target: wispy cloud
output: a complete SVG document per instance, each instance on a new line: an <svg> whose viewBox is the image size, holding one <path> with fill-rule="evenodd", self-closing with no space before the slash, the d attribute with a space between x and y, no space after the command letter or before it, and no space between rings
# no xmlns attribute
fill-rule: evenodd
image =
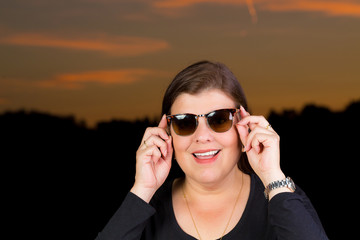
<svg viewBox="0 0 360 240"><path fill-rule="evenodd" d="M250 14L252 18L252 22L255 23L257 23L258 19L257 17L257 13L254 6L253 0L246 0L247 6L249 11L249 15Z"/></svg>
<svg viewBox="0 0 360 240"><path fill-rule="evenodd" d="M178 8L183 8L198 4L212 3L224 5L247 5L249 12L250 15L253 23L257 23L257 15L253 2L253 0L156 0L158 1L154 1L153 6L159 9L165 9L166 11L171 10Z"/></svg>
<svg viewBox="0 0 360 240"><path fill-rule="evenodd" d="M121 56L135 56L160 51L170 47L167 41L156 39L143 37L121 36L112 36L101 34L95 36L79 37L68 37L58 36L42 33L24 33L22 34L12 34L0 36L0 44L27 46L46 47L59 48L88 51L96 51L112 55Z"/></svg>
<svg viewBox="0 0 360 240"><path fill-rule="evenodd" d="M197 4L206 3L213 3L225 5L245 5L247 6L253 22L257 22L257 13L255 8L267 11L293 11L316 12L321 12L327 15L332 16L343 16L360 17L360 2L357 0L330 0L328 1L320 0L251 0L158 0L153 3L156 8L163 8L167 9L182 8L192 6Z"/></svg>
<svg viewBox="0 0 360 240"><path fill-rule="evenodd" d="M270 1L258 0L260 8L265 10L274 11L297 11L320 12L332 16L343 16L360 17L360 2L352 0L331 0L327 1L321 0L289 0L285 1L277 0Z"/></svg>
<svg viewBox="0 0 360 240"><path fill-rule="evenodd" d="M239 4L239 1L233 0L157 0L153 3L155 7L164 8L179 8L186 7L201 3L211 3L230 4L228 3L235 4Z"/></svg>
<svg viewBox="0 0 360 240"><path fill-rule="evenodd" d="M129 69L111 70L89 71L76 73L72 73L60 74L49 80L39 81L37 86L48 88L75 89L82 89L85 85L90 83L95 84L107 85L120 84L129 84L134 82L143 80L154 77L160 77L167 76L166 72L156 70L141 68L133 68Z"/></svg>

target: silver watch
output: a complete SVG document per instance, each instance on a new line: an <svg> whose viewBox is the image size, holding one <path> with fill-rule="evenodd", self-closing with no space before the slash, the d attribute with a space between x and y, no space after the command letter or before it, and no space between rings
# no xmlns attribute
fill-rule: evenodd
<svg viewBox="0 0 360 240"><path fill-rule="evenodd" d="M265 198L267 199L269 198L269 194L271 190L278 188L286 187L293 191L295 191L296 187L294 182L293 181L290 177L284 178L286 179L271 182L265 189L264 192Z"/></svg>

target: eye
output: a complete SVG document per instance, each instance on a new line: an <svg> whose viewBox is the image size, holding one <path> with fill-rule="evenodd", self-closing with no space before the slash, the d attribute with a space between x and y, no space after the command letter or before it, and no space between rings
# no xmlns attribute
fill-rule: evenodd
<svg viewBox="0 0 360 240"><path fill-rule="evenodd" d="M173 120L173 124L172 125L175 132L180 135L184 135L183 136L192 134L195 130L197 126L196 120L196 116L191 114L179 114L181 115L176 115Z"/></svg>
<svg viewBox="0 0 360 240"><path fill-rule="evenodd" d="M231 120L231 118L229 118L229 112L225 110L219 110L212 113L210 113L208 117L211 122L215 124L222 124L228 121L229 120Z"/></svg>
<svg viewBox="0 0 360 240"><path fill-rule="evenodd" d="M232 125L232 117L229 111L227 110L219 110L212 113L209 113L208 117L208 121L209 125L214 131L219 132L224 132L230 129Z"/></svg>

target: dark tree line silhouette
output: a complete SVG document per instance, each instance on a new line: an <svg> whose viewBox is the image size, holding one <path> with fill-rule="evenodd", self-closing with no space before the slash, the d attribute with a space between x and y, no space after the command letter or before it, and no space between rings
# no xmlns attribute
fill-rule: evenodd
<svg viewBox="0 0 360 240"><path fill-rule="evenodd" d="M39 112L22 110L14 112L5 112L0 115L1 157L3 182L2 197L5 201L7 228L13 239L19 239L24 236L49 239L94 239L117 209L134 182L135 170L135 154L146 127L157 125L157 120L142 119L133 122L118 120L98 123L97 127L93 129L87 128L85 124L77 122L74 117L61 117ZM348 219L357 206L355 197L357 193L356 180L359 158L360 118L360 100L350 103L342 112L333 112L326 108L308 104L299 112L293 111L271 112L267 118L281 138L281 164L284 172L291 177L309 196L317 210L330 239L343 239L347 226L343 219ZM169 179L182 175L178 166L174 162Z"/></svg>

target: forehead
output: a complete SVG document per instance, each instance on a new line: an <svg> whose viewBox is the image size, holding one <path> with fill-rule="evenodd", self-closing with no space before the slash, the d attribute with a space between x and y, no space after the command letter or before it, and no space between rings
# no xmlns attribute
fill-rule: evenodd
<svg viewBox="0 0 360 240"><path fill-rule="evenodd" d="M191 113L196 114L204 114L210 112L214 110L226 108L235 108L236 106L235 102L233 101L231 97L221 90L217 89L209 89L211 90L206 90L196 94L192 94L184 93L180 94L175 100L171 108L171 114Z"/></svg>

